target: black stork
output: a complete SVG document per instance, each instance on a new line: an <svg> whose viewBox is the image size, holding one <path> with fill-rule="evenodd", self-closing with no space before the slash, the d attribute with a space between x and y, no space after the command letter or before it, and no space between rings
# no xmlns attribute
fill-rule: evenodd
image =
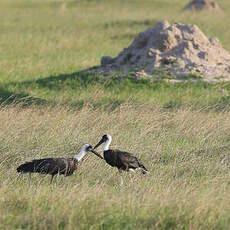
<svg viewBox="0 0 230 230"><path fill-rule="evenodd" d="M82 159L89 151L92 152L100 158L103 159L103 157L93 150L92 146L88 144L84 144L81 149L79 153L78 153L72 158L51 158L35 159L29 162L26 162L18 167L17 170L18 173L29 173L29 186L30 188L31 174L32 173L48 174L51 175L51 179L50 184L52 184L53 179L56 174L62 174L66 177L67 176L71 176L73 173L77 168L78 164Z"/></svg>
<svg viewBox="0 0 230 230"><path fill-rule="evenodd" d="M94 149L95 149L102 144L103 144L102 151L104 156L104 160L111 166L117 168L120 174L121 178L121 185L123 184L123 180L121 175L122 171L135 171L136 169L140 169L144 175L146 173L149 171L147 169L139 159L132 154L128 152L115 149L109 149L110 143L111 145L112 138L110 135L106 134L104 135L103 135L100 141L95 145Z"/></svg>

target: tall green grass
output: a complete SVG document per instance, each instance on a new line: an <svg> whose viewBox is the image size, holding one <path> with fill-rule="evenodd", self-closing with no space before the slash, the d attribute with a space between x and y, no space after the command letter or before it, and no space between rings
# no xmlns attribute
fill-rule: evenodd
<svg viewBox="0 0 230 230"><path fill-rule="evenodd" d="M205 108L215 110L228 110L230 103L230 83L219 83L215 84L206 82L188 80L184 82L173 84L161 80L141 79L135 79L132 77L119 78L121 77L108 77L88 75L77 74L54 76L37 80L9 83L2 86L2 90L0 96L2 96L2 102L9 103L25 100L25 103L31 102L37 104L41 103L42 105L47 104L64 104L71 107L80 108L85 105L90 105L96 108L107 108L114 109L123 104L129 103L138 105L143 104L160 107L166 109L174 109L190 107L196 109Z"/></svg>

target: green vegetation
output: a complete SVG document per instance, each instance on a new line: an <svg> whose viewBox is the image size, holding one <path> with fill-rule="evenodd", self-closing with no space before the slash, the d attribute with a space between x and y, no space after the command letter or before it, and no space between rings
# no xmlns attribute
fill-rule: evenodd
<svg viewBox="0 0 230 230"><path fill-rule="evenodd" d="M208 36L217 36L226 49L230 51L230 25L228 21L230 10L227 0L218 1L224 8L224 13L186 13L182 11L185 1L179 0L142 0L123 1L119 0L76 0L62 1L46 0L42 1L30 0L0 0L0 25L1 36L0 41L0 222L0 229L186 229L228 229L230 224L230 182L230 137L230 83L211 83L203 82L196 76L191 76L187 81L173 84L167 81L167 77L158 73L153 79L136 79L130 76L123 78L116 76L107 77L84 74L83 70L99 64L101 56L106 55L115 56L132 41L136 34L164 19L174 22L180 22L197 24ZM49 184L49 179L40 175L32 175L32 189L28 189L26 176L17 177L16 168L20 163L36 158L51 156L72 156L85 141L94 145L102 135L107 132L113 136L112 146L132 152L139 156L149 169L151 174L145 176L138 174L124 174L125 185L120 188L118 172L90 154L80 165L79 170L70 178L59 177L52 188Z"/></svg>
<svg viewBox="0 0 230 230"><path fill-rule="evenodd" d="M89 75L84 75L80 74L69 74L57 76L53 76L36 80L5 84L1 93L2 101L12 103L12 101L22 103L24 98L25 104L32 103L45 105L54 105L60 104L72 107L78 109L87 104L96 108L107 108L114 109L123 104L129 103L139 105L146 104L163 108L175 109L187 107L197 109L203 108L215 110L228 110L230 103L230 83L225 83L213 84L198 80L194 81L187 80L184 82L174 84L166 82L162 80L140 79L136 79L128 76L125 78L115 77L108 77ZM10 96L10 100L4 100Z"/></svg>

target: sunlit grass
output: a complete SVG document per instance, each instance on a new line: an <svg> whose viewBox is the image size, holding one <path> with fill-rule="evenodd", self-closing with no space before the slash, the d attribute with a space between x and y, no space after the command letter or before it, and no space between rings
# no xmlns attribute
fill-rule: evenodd
<svg viewBox="0 0 230 230"><path fill-rule="evenodd" d="M1 185L0 191L0 225L7 228L37 228L42 229L71 228L86 229L92 226L96 229L107 228L118 229L141 228L157 228L161 229L176 228L226 228L229 224L229 216L227 211L229 207L229 168L230 160L228 155L229 145L230 118L229 113L199 112L189 110L180 110L176 112L165 112L158 109L151 109L145 106L139 107L128 105L111 112L96 111L86 107L79 111L72 111L61 108L29 109L6 107L1 109L0 117L2 122L0 130L1 150L0 181ZM140 157L151 173L145 176L138 174L124 174L125 183L124 187L119 187L119 178L117 170L110 167L93 155L88 155L74 175L68 178L58 177L53 187L49 185L49 178L33 174L31 190L27 186L27 176L17 176L16 168L20 163L35 158L62 156L73 156L83 143L95 144L103 133L107 132L113 136L113 147L131 151Z"/></svg>

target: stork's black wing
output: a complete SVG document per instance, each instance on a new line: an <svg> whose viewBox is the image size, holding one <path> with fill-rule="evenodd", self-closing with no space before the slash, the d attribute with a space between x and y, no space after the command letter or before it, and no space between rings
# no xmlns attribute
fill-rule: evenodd
<svg viewBox="0 0 230 230"><path fill-rule="evenodd" d="M64 158L46 158L42 159L37 159L30 161L32 162L27 162L21 165L17 168L17 172L27 173L30 172L35 172L45 174L49 174L54 175L58 173L63 174L68 168L68 164L66 159Z"/></svg>
<svg viewBox="0 0 230 230"><path fill-rule="evenodd" d="M139 159L132 154L128 152L120 151L118 155L118 160L124 164L129 166L128 167L133 169L140 168L144 169L146 172L147 170L143 164L140 160L141 159Z"/></svg>
<svg viewBox="0 0 230 230"><path fill-rule="evenodd" d="M120 169L125 170L141 168L143 173L145 173L148 171L141 161L131 153L115 149L113 150L109 149L111 150L106 151L104 154L105 159L110 165L115 166ZM111 162L108 162L109 161Z"/></svg>

